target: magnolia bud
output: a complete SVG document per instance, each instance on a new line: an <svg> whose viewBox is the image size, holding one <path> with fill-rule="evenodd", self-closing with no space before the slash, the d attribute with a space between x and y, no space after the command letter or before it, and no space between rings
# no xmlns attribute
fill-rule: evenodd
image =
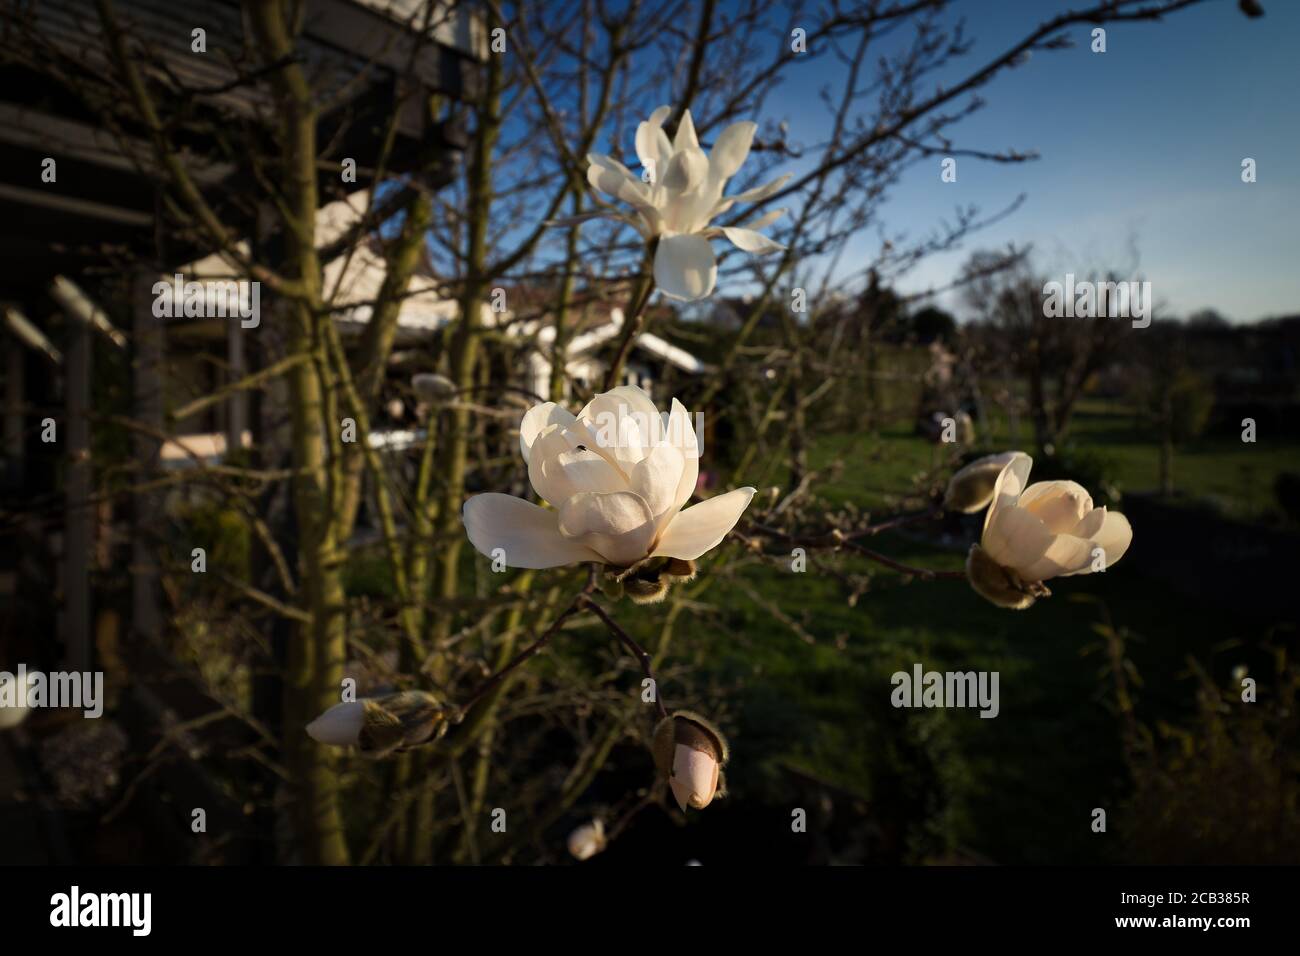
<svg viewBox="0 0 1300 956"><path fill-rule="evenodd" d="M1040 582L1025 582L1012 570L999 565L977 544L971 546L966 565L967 577L975 591L999 607L1015 609L1025 609L1032 605L1037 598L1050 596L1050 590Z"/></svg>
<svg viewBox="0 0 1300 956"><path fill-rule="evenodd" d="M1011 451L983 457L968 464L955 473L948 484L943 503L946 510L964 513L978 512L987 506L992 499L996 482L1004 467L1017 456L1025 456L1022 452Z"/></svg>
<svg viewBox="0 0 1300 956"><path fill-rule="evenodd" d="M660 722L653 733L652 750L656 766L668 780L670 788L680 808L685 811L688 806L703 810L715 798L725 795L724 779L721 772L729 757L729 748L725 738L715 726L700 715L687 711L678 711Z"/></svg>
<svg viewBox="0 0 1300 956"><path fill-rule="evenodd" d="M570 854L578 860L584 861L604 850L607 844L603 822L597 819L578 827L569 835L567 843Z"/></svg>
<svg viewBox="0 0 1300 956"><path fill-rule="evenodd" d="M307 726L307 733L318 742L339 747L355 746L367 756L381 757L432 741L444 733L447 726L446 713L436 697L428 692L415 690L398 692L381 697L337 704Z"/></svg>

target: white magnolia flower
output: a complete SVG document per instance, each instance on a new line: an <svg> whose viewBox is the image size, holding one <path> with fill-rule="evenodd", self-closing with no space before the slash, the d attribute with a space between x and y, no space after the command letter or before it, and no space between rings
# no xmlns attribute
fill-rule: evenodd
<svg viewBox="0 0 1300 956"><path fill-rule="evenodd" d="M996 482L1006 465L1017 457L1029 457L1022 452L1009 451L999 454L986 456L971 462L956 472L951 478L946 490L943 505L946 510L969 514L977 512L986 507L992 499Z"/></svg>
<svg viewBox="0 0 1300 956"><path fill-rule="evenodd" d="M594 820L576 828L570 835L567 842L568 849L571 855L580 861L584 861L594 856L605 849L607 842L602 820Z"/></svg>
<svg viewBox="0 0 1300 956"><path fill-rule="evenodd" d="M783 215L784 209L774 210L738 227L710 227L709 222L739 202L758 202L776 193L789 178L788 174L762 187L726 197L722 196L727 180L736 174L747 157L758 125L748 121L733 124L721 132L708 156L700 147L689 109L685 111L671 143L661 127L672 111L663 105L637 127L636 152L650 182L646 182L616 159L601 154L589 153L588 182L594 189L632 205L636 215L594 213L580 218L613 217L634 226L646 240L658 238L654 267L655 284L671 298L690 301L708 296L715 284L717 265L709 240L722 235L746 252L764 254L785 248L757 231Z"/></svg>
<svg viewBox="0 0 1300 956"><path fill-rule="evenodd" d="M1004 607L1027 608L1036 598L1050 593L1041 583L1057 576L1070 576L1108 569L1121 559L1132 541L1132 528L1122 514L1093 506L1092 498L1083 487L1072 481L1048 481L1027 485L1033 459L1016 452L1004 466L995 485L980 543L972 548L967 564L968 575L977 592Z"/></svg>
<svg viewBox="0 0 1300 956"><path fill-rule="evenodd" d="M485 493L467 500L462 515L470 541L478 551L516 568L546 568L597 561L616 568L629 568L652 556L692 560L716 546L737 522L756 490L751 487L737 489L682 510L695 488L698 472L698 443L686 409L674 398L667 424L647 394L636 386L621 386L593 398L576 417L551 401L526 411L520 426L520 445L533 488L554 510L505 494Z"/></svg>

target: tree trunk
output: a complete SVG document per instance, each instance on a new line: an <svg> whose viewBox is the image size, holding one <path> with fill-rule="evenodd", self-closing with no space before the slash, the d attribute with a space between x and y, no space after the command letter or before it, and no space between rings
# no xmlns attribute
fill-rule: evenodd
<svg viewBox="0 0 1300 956"><path fill-rule="evenodd" d="M291 61L294 44L288 32L283 3L246 3L247 11L267 62L286 62L274 75L281 113L285 230L289 269L303 284L303 294L284 304L290 335L289 352L310 358L295 365L288 377L294 469L293 493L300 545L301 609L307 612L290 647L287 661L284 739L285 756L295 790L295 812L302 863L340 865L349 863L332 752L306 735L305 724L339 701L345 649L344 598L331 490L338 487L326 447L326 433L337 435L341 423L328 412L333 400L322 386L321 373L329 365L318 323L331 320L320 312L320 270L314 244L316 207L316 122L311 91L300 65Z"/></svg>

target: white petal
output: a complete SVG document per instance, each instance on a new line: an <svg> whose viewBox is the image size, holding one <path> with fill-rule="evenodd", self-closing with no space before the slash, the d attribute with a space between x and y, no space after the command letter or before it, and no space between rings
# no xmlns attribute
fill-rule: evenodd
<svg viewBox="0 0 1300 956"><path fill-rule="evenodd" d="M589 154L588 158L591 163L587 172L588 183L595 189L634 205L651 205L651 198L649 189L638 177L616 160L596 154Z"/></svg>
<svg viewBox="0 0 1300 956"><path fill-rule="evenodd" d="M607 455L617 462L624 473L630 476L632 467L644 457L651 437L661 429L659 413L649 396L636 386L619 386L595 397L580 412L579 418L588 424L595 439L598 453Z"/></svg>
<svg viewBox="0 0 1300 956"><path fill-rule="evenodd" d="M732 203L741 202L757 202L767 198L779 191L791 177L791 174L786 174L765 185L727 197L722 201L728 201Z"/></svg>
<svg viewBox="0 0 1300 956"><path fill-rule="evenodd" d="M656 518L663 516L671 509L675 511L674 504L685 463L683 453L671 444L661 443L650 449L645 458L636 464L630 477L630 488L646 501Z"/></svg>
<svg viewBox="0 0 1300 956"><path fill-rule="evenodd" d="M993 497L995 485L999 476L1008 463L1017 457L1027 457L1023 452L1012 451L982 457L968 464L956 472L950 480L945 494L944 507L968 514L975 513L987 507Z"/></svg>
<svg viewBox="0 0 1300 956"><path fill-rule="evenodd" d="M1002 566L1016 571L1029 581L1042 579L1028 576L1028 572L1049 552L1058 536L1052 534L1037 517L1011 504L997 507L997 496L989 512L992 518L987 521L981 540L981 546L993 561Z"/></svg>
<svg viewBox="0 0 1300 956"><path fill-rule="evenodd" d="M704 180L709 171L709 162L703 151L697 148L687 148L676 152L664 171L661 184L664 188L678 194L687 193L697 188Z"/></svg>
<svg viewBox="0 0 1300 956"><path fill-rule="evenodd" d="M637 155L644 168L656 170L655 180L661 178L663 168L672 157L672 149L660 125L647 122L639 123L635 135L635 146Z"/></svg>
<svg viewBox="0 0 1300 956"><path fill-rule="evenodd" d="M699 150L699 144L690 110L688 109L684 111L673 141L674 152L691 149Z"/></svg>
<svg viewBox="0 0 1300 956"><path fill-rule="evenodd" d="M749 153L754 135L758 125L748 120L728 126L718 137L710 154L710 165L724 179L733 176L743 164Z"/></svg>
<svg viewBox="0 0 1300 956"><path fill-rule="evenodd" d="M343 747L356 745L364 724L364 704L359 700L335 705L307 725L306 731L311 738L326 745Z"/></svg>
<svg viewBox="0 0 1300 956"><path fill-rule="evenodd" d="M649 394L636 385L621 385L595 396L578 414L577 418L592 420L601 411L612 411L621 415L631 415L639 425L651 418L658 419L660 413Z"/></svg>
<svg viewBox="0 0 1300 956"><path fill-rule="evenodd" d="M760 233L749 229L736 227L723 227L722 232L732 243L742 250L756 254L763 254L783 250L785 247Z"/></svg>
<svg viewBox="0 0 1300 956"><path fill-rule="evenodd" d="M1092 539L1098 534L1105 522L1107 511L1105 507L1093 508L1068 532L1077 537Z"/></svg>
<svg viewBox="0 0 1300 956"><path fill-rule="evenodd" d="M722 192L724 181L710 168L703 181L693 191L683 194L671 194L667 206L664 211L664 220L666 228L677 233L688 234L698 233L708 225Z"/></svg>
<svg viewBox="0 0 1300 956"><path fill-rule="evenodd" d="M528 476L535 492L543 499L558 507L566 499L580 490L564 470L559 457L573 449L565 437L563 429L569 426L551 425L537 435L533 443L528 464Z"/></svg>
<svg viewBox="0 0 1300 956"><path fill-rule="evenodd" d="M1003 468L995 483L991 502L987 512L983 528L986 535L999 508L1014 506L1027 484L1027 480L1032 466L1032 459L1029 455L1013 456Z"/></svg>
<svg viewBox="0 0 1300 956"><path fill-rule="evenodd" d="M701 236L689 234L661 237L655 256L654 273L656 284L666 295L679 300L692 301L703 298L711 293L715 285L717 269L716 260L708 241Z"/></svg>
<svg viewBox="0 0 1300 956"><path fill-rule="evenodd" d="M653 554L689 560L693 560L716 546L736 524L755 493L755 488L745 487L712 498L679 512L671 521Z"/></svg>
<svg viewBox="0 0 1300 956"><path fill-rule="evenodd" d="M1105 557L1104 567L1109 569L1123 557L1131 544L1132 538L1132 528L1127 519L1119 512L1107 512L1101 528L1092 538L1092 544L1103 549Z"/></svg>
<svg viewBox="0 0 1300 956"><path fill-rule="evenodd" d="M624 474L605 458L594 451L588 449L580 451L566 451L558 456L558 465L576 493L584 491L611 492L629 490L628 481Z"/></svg>
<svg viewBox="0 0 1300 956"><path fill-rule="evenodd" d="M768 212L748 222L742 224L741 228L751 230L758 230L771 224L784 215L787 210L784 208L779 208Z"/></svg>
<svg viewBox="0 0 1300 956"><path fill-rule="evenodd" d="M693 495L698 481L699 463L699 445L689 414L682 404L675 397L672 401L670 417L668 425L668 439L674 442L683 454L683 469L673 504L673 513L680 509Z"/></svg>
<svg viewBox="0 0 1300 956"><path fill-rule="evenodd" d="M1093 508L1092 498L1082 486L1072 481L1055 480L1035 483L1027 487L1021 495L1018 504L1041 519L1051 532L1058 534L1070 532Z"/></svg>
<svg viewBox="0 0 1300 956"><path fill-rule="evenodd" d="M529 461L531 446L538 434L551 425L566 425L574 422L574 416L564 408L552 402L545 402L534 406L525 413L520 423L520 449L525 462Z"/></svg>
<svg viewBox="0 0 1300 956"><path fill-rule="evenodd" d="M1091 541L1068 534L1055 535L1050 545L1041 557L1036 561L1018 569L1018 573L1027 581L1044 581L1059 576L1072 574L1087 570L1090 566L1093 545Z"/></svg>
<svg viewBox="0 0 1300 956"><path fill-rule="evenodd" d="M580 418L571 425L566 427L561 434L572 451L592 451L606 461L626 479L634 462L620 461L615 454L621 450L612 444L607 448L602 445L603 437L598 434L591 423Z"/></svg>
<svg viewBox="0 0 1300 956"><path fill-rule="evenodd" d="M590 561L600 561L602 557L581 543L566 538L559 533L557 513L515 497L497 493L487 493L472 497L464 504L463 519L469 539L479 553L492 557L495 549L501 549L506 566L517 568L549 568Z"/></svg>
<svg viewBox="0 0 1300 956"><path fill-rule="evenodd" d="M628 566L646 557L656 530L653 515L644 499L631 491L610 493L583 492L575 495L564 502L559 511L559 531L568 539L578 541L600 553L608 563L621 567Z"/></svg>

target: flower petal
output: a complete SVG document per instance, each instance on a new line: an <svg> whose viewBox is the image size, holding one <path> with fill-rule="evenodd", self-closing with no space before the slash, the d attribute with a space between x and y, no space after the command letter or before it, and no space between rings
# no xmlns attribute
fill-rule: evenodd
<svg viewBox="0 0 1300 956"><path fill-rule="evenodd" d="M567 499L559 510L559 531L568 539L581 542L601 554L608 563L622 567L629 566L646 557L655 532L654 516L645 500L633 492L623 491L611 493L582 492Z"/></svg>
<svg viewBox="0 0 1300 956"><path fill-rule="evenodd" d="M977 512L988 506L993 497L995 485L1002 471L1010 461L1019 456L1027 457L1023 452L1011 451L982 457L966 465L955 473L950 480L945 493L944 507L949 510L968 514Z"/></svg>
<svg viewBox="0 0 1300 956"><path fill-rule="evenodd" d="M523 416L520 426L520 447L525 463L529 461L531 447L538 434L551 425L567 425L574 421L575 417L563 407L551 402L544 402L530 408Z"/></svg>
<svg viewBox="0 0 1300 956"><path fill-rule="evenodd" d="M1132 541L1132 531L1130 523L1123 515L1117 512L1106 512L1100 528L1091 537L1090 546L1102 548L1104 555L1104 568L1108 570L1124 556ZM1090 573L1092 569L1091 555L1087 566L1072 573L1080 574Z"/></svg>
<svg viewBox="0 0 1300 956"><path fill-rule="evenodd" d="M628 482L623 473L605 458L594 451L587 449L566 451L557 456L557 464L574 489L574 493L585 491L611 492L628 490Z"/></svg>
<svg viewBox="0 0 1300 956"><path fill-rule="evenodd" d="M633 205L651 205L651 195L646 185L628 169L615 159L597 154L589 154L587 158L591 163L587 172L588 183L595 189Z"/></svg>
<svg viewBox="0 0 1300 956"><path fill-rule="evenodd" d="M662 171L672 156L672 148L659 123L653 123L653 116L651 121L639 123L635 135L635 148L638 157L644 168L656 170L655 180L662 176Z"/></svg>
<svg viewBox="0 0 1300 956"><path fill-rule="evenodd" d="M991 503L986 514L983 530L986 535L999 508L1014 506L1027 484L1027 480L1032 466L1032 458L1026 455L1012 457L1003 468L994 485Z"/></svg>
<svg viewBox="0 0 1300 956"><path fill-rule="evenodd" d="M697 438L689 414L683 405L675 397L672 401L667 438L677 446L683 455L683 469L674 500L672 514L681 509L694 493L698 480L700 451Z"/></svg>
<svg viewBox="0 0 1300 956"><path fill-rule="evenodd" d="M730 203L745 202L758 202L771 196L778 192L790 178L792 174L786 174L765 185L727 197L721 201Z"/></svg>
<svg viewBox="0 0 1300 956"><path fill-rule="evenodd" d="M699 150L699 144L690 110L686 108L679 123L673 142L674 153L692 149Z"/></svg>
<svg viewBox="0 0 1300 956"><path fill-rule="evenodd" d="M1072 481L1055 480L1035 483L1026 487L1017 504L1039 517L1052 533L1057 534L1070 532L1093 508L1092 498L1082 486Z"/></svg>
<svg viewBox="0 0 1300 956"><path fill-rule="evenodd" d="M1092 559L1093 542L1070 534L1059 534L1054 536L1050 545L1041 557L1036 561L1017 569L1022 578L1028 581L1044 581L1059 576L1085 572L1089 569Z"/></svg>
<svg viewBox="0 0 1300 956"><path fill-rule="evenodd" d="M1077 537L1093 539L1103 526L1105 522L1107 511L1106 507L1097 507L1088 512L1069 532Z"/></svg>
<svg viewBox="0 0 1300 956"><path fill-rule="evenodd" d="M492 558L494 549L500 549L508 567L541 569L591 561L602 561L601 556L580 542L568 539L560 534L557 514L522 499L498 493L487 493L471 497L463 507L463 519L469 540L480 553Z"/></svg>
<svg viewBox="0 0 1300 956"><path fill-rule="evenodd" d="M714 171L724 179L733 176L740 168L749 154L753 138L757 129L757 124L750 121L743 121L727 127L718 137L710 155L710 164Z"/></svg>
<svg viewBox="0 0 1300 956"><path fill-rule="evenodd" d="M621 385L595 396L580 411L577 417L591 421L602 411L611 411L621 415L630 415L641 427L647 419L658 419L659 412L652 398L640 386L630 385Z"/></svg>
<svg viewBox="0 0 1300 956"><path fill-rule="evenodd" d="M630 476L632 466L644 458L649 444L662 429L660 414L650 397L638 387L629 385L617 387L594 397L579 413L579 418L587 423L596 439L598 453L609 456L618 462L623 471Z"/></svg>
<svg viewBox="0 0 1300 956"><path fill-rule="evenodd" d="M669 297L685 301L692 301L707 297L715 286L717 269L716 260L707 240L698 235L686 234L661 238L655 255L654 272L656 285Z"/></svg>
<svg viewBox="0 0 1300 956"><path fill-rule="evenodd" d="M744 487L712 498L679 512L671 521L653 552L657 555L693 560L716 546L736 524L755 493L753 487Z"/></svg>
<svg viewBox="0 0 1300 956"><path fill-rule="evenodd" d="M675 511L674 504L685 463L684 456L679 449L668 443L659 443L650 449L647 455L634 466L630 479L630 488L646 501L656 519L666 515L670 509Z"/></svg>
<svg viewBox="0 0 1300 956"><path fill-rule="evenodd" d="M784 208L779 208L768 212L748 222L742 224L740 228L751 230L758 230L772 224L788 211Z"/></svg>
<svg viewBox="0 0 1300 956"><path fill-rule="evenodd" d="M704 180L709 171L709 162L703 151L697 148L686 148L674 153L663 174L661 185L666 189L679 195L687 193L698 187Z"/></svg>
<svg viewBox="0 0 1300 956"><path fill-rule="evenodd" d="M566 499L580 490L564 470L559 457L573 449L565 437L564 429L569 426L553 425L543 430L533 441L528 464L528 476L534 490L538 496L557 507Z"/></svg>
<svg viewBox="0 0 1300 956"><path fill-rule="evenodd" d="M996 494L980 543L982 548L994 562L1001 566L1015 571L1028 581L1042 580L1028 576L1027 571L1047 554L1058 536L1052 534L1037 517L1012 504L999 507Z"/></svg>
<svg viewBox="0 0 1300 956"><path fill-rule="evenodd" d="M758 254L763 254L783 250L785 247L760 233L746 228L734 227L723 227L722 231L726 238L739 248L747 252Z"/></svg>

